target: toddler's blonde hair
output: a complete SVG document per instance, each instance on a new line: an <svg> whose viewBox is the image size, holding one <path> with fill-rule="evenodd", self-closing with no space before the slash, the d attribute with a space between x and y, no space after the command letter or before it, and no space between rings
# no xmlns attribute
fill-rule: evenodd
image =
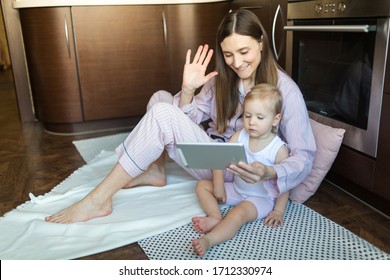
<svg viewBox="0 0 390 280"><path fill-rule="evenodd" d="M275 116L280 113L281 115L283 102L281 92L274 86L266 83L262 83L254 86L246 96L244 100L244 108L247 101L257 100L263 102L268 109L274 113L274 117ZM277 127L273 127L273 133L277 133Z"/></svg>

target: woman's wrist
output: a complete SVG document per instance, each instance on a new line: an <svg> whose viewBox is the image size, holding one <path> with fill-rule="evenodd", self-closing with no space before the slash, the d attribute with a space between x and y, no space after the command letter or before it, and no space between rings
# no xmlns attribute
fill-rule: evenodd
<svg viewBox="0 0 390 280"><path fill-rule="evenodd" d="M189 87L184 84L182 84L181 90L183 95L189 96L193 96L196 90L196 88Z"/></svg>
<svg viewBox="0 0 390 280"><path fill-rule="evenodd" d="M180 106L183 106L187 104L191 103L194 96L194 92L196 91L193 91L186 89L183 87L182 86L180 101Z"/></svg>
<svg viewBox="0 0 390 280"><path fill-rule="evenodd" d="M266 166L265 170L265 174L263 179L268 179L268 180L272 179L276 179L277 178L277 174L275 170L272 166Z"/></svg>

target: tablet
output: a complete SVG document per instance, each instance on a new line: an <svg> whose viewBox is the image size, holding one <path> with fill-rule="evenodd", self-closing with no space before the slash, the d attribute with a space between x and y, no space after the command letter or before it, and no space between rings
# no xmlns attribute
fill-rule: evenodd
<svg viewBox="0 0 390 280"><path fill-rule="evenodd" d="M189 168L196 169L209 169L224 170L230 164L235 164L241 161L247 162L244 147L242 143L221 143L177 143L178 152L184 165Z"/></svg>

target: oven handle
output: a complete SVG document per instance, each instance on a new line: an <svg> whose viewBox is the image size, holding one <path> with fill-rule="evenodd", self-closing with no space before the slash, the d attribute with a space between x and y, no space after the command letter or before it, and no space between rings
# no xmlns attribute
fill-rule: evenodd
<svg viewBox="0 0 390 280"><path fill-rule="evenodd" d="M286 31L315 31L346 32L367 32L374 31L376 30L376 26L372 25L315 25L311 26L307 25L309 26L285 26L284 29Z"/></svg>

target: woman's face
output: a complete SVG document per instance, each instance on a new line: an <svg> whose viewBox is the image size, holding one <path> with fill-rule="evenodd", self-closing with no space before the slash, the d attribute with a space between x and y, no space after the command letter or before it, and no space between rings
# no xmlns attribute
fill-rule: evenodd
<svg viewBox="0 0 390 280"><path fill-rule="evenodd" d="M261 52L263 47L263 43L256 40L250 36L245 36L234 33L223 40L220 45L224 56L225 62L241 79L245 80L247 79L254 80L256 71L260 63L261 59Z"/></svg>

